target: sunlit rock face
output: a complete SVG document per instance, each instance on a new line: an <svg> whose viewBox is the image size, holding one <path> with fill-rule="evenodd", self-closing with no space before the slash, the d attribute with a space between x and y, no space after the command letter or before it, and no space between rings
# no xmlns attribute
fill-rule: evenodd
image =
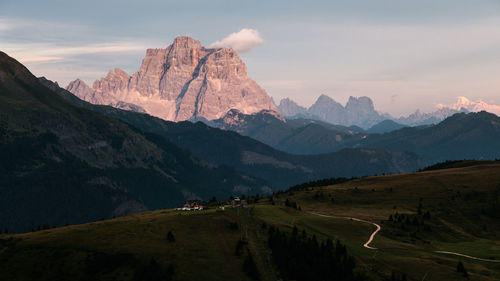
<svg viewBox="0 0 500 281"><path fill-rule="evenodd" d="M263 89L254 81L248 77L246 66L234 50L223 48L204 48L199 41L188 37L177 37L172 44L165 49L148 49L139 70L131 76L118 68L108 73L106 77L94 82L93 87L89 87L82 81L78 79L70 83L66 89L82 99L95 104L101 104L124 108L119 105L127 105L127 109L137 108L151 115L172 121L180 121L194 119L204 119L211 120L220 118L226 114L229 110L234 109L246 114L252 114L265 110L278 111L271 99Z"/></svg>

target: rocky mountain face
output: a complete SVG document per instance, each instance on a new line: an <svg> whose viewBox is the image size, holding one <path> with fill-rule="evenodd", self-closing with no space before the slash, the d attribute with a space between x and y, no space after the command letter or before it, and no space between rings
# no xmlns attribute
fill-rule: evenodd
<svg viewBox="0 0 500 281"><path fill-rule="evenodd" d="M385 116L378 113L374 108L372 100L367 97L350 97L345 107L326 95L321 95L313 105L307 109L298 105L289 99L282 100L278 108L283 116L290 119L299 118L306 118L315 119L334 124L346 126L357 126L366 129L385 119Z"/></svg>
<svg viewBox="0 0 500 281"><path fill-rule="evenodd" d="M101 113L91 110L88 106L102 109L109 107L90 105L45 79L37 79L22 65L0 51L0 195L0 228L15 232L27 231L40 225L55 226L93 221L145 210L179 206L184 200L198 198L207 200L215 196L222 198L244 193L262 193L270 189L262 180L240 173L227 166L222 167L196 157L172 143L165 137L150 133L144 133L119 120L107 117ZM145 114L124 111L143 116L153 117Z"/></svg>
<svg viewBox="0 0 500 281"><path fill-rule="evenodd" d="M391 120L402 125L413 126L435 124L440 122L456 113L469 111L465 108L443 107L431 113L423 113L418 110L414 113L406 117L395 118L387 114L383 114L376 111L374 107L373 102L369 97L350 97L345 106L342 105L326 95L321 95L313 105L307 109L298 105L293 101L289 99L283 99L278 107L281 114L288 119L305 118L320 120L328 123L346 126L358 126L364 129L367 129L385 120Z"/></svg>
<svg viewBox="0 0 500 281"><path fill-rule="evenodd" d="M287 117L294 116L307 116L307 108L300 106L295 102L289 98L285 98L280 101L280 102L277 108L282 115Z"/></svg>
<svg viewBox="0 0 500 281"><path fill-rule="evenodd" d="M204 48L199 41L188 37L177 37L171 45L164 49L148 49L139 70L131 76L118 68L108 73L106 77L94 82L92 88L88 87L84 82L78 79L70 83L66 89L85 101L95 104L109 105L124 109L142 111L165 120L176 121L195 119L213 120L221 117L232 109L236 109L247 114L252 114L264 110L278 111L271 99L263 89L254 81L248 77L246 66L234 50L223 48Z"/></svg>

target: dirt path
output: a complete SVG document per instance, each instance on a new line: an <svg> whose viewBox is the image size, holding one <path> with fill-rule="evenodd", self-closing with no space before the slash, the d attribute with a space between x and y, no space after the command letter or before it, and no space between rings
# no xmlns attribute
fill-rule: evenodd
<svg viewBox="0 0 500 281"><path fill-rule="evenodd" d="M373 240L375 236L381 229L380 225L377 224L372 222L356 218L350 217L338 217L326 215L310 212L310 214L317 215L317 216L333 218L338 218L349 219L355 221L366 223L374 225L376 228L376 229L370 236L367 242L363 244L364 247L369 249L376 250L377 248L369 246L369 245Z"/></svg>
<svg viewBox="0 0 500 281"><path fill-rule="evenodd" d="M451 255L453 255L467 258L475 260L482 261L491 262L500 263L500 260L485 259L471 256L454 252L444 251L433 251L436 253Z"/></svg>
<svg viewBox="0 0 500 281"><path fill-rule="evenodd" d="M369 245L373 240L375 236L381 229L380 225L377 224L372 222L356 218L350 217L338 217L320 214L318 213L308 212L311 214L323 217L336 218L348 219L360 222L371 224L377 227L377 228L370 236L367 242L363 244L364 247L369 249L376 250L377 250L377 248L369 246ZM475 260L489 262L500 263L500 260L485 259L471 256L459 253L447 251L434 251L434 253L444 254L449 255L453 255L467 258Z"/></svg>
<svg viewBox="0 0 500 281"><path fill-rule="evenodd" d="M355 218L351 218L352 220L362 222L371 224L375 226L376 226L377 229L371 234L367 242L363 245L364 247L369 249L376 250L377 248L369 246L369 245L372 241L375 235L381 230L381 226L378 224L372 222L359 219Z"/></svg>

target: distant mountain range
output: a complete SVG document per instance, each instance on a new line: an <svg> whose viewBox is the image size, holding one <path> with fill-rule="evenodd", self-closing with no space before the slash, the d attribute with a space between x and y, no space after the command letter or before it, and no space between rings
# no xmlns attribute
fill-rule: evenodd
<svg viewBox="0 0 500 281"><path fill-rule="evenodd" d="M294 155L277 150L252 138L233 132L210 127L201 122L193 123L188 121L180 122L170 122L145 114L103 106L94 105L81 100L52 82L42 78L43 83L65 99L75 104L103 114L114 119L119 119L146 133L152 133L166 137L180 147L188 150L198 157L216 165L229 166L261 180L270 187L269 192L288 187L304 180L313 180L328 177L348 177L373 174L388 173L385 171L399 172L415 170L424 165L418 157L410 153L390 153L382 149L347 149L332 153L313 155ZM266 113L261 114L243 115L251 118L262 116L268 120L284 122L282 118L273 111L265 111ZM301 119L286 123L297 128L303 127ZM311 121L333 128L341 127L317 121ZM357 127L352 130L362 130ZM311 120L303 120L305 123Z"/></svg>
<svg viewBox="0 0 500 281"><path fill-rule="evenodd" d="M441 122L439 124L405 128L381 135L370 135L354 146L375 147L388 149L392 151L408 151L416 153L420 156L428 163L434 163L447 160L480 159L490 160L495 159L500 159L500 118L494 114L483 111L476 113L457 113Z"/></svg>
<svg viewBox="0 0 500 281"><path fill-rule="evenodd" d="M264 111L256 114L248 115L235 111L231 111L223 118L207 122L212 126L227 130L231 130L258 140L275 148L292 153L305 154L312 154L336 152L342 149L363 147L382 148L390 151L407 152L412 152L420 156L429 164L446 160L479 159L493 159L500 158L500 117L487 112L471 113L457 113L436 124L408 127L389 120L382 121L366 131L356 126L346 127L309 119L286 119L278 118L274 113Z"/></svg>
<svg viewBox="0 0 500 281"><path fill-rule="evenodd" d="M221 129L235 131L242 135L251 137L275 148L289 153L304 154L314 154L334 152L347 147L349 143L359 141L364 135L364 130L358 127L346 127L315 120L307 119L291 119L285 120L271 111L263 111L256 114L248 115L242 113L236 110L230 110L223 118L206 122L209 125Z"/></svg>
<svg viewBox="0 0 500 281"><path fill-rule="evenodd" d="M317 100L311 107L307 108L300 106L292 100L287 98L281 100L278 109L282 116L288 119L305 118L319 120L333 124L348 126L358 126L364 129L368 129L373 126L385 120L391 120L402 125L410 126L414 126L430 124L435 124L456 113L461 112L468 112L468 109L463 107L453 108L444 106L432 113L422 113L418 110L414 113L406 117L395 118L387 114L382 114L375 110L372 100L368 97L362 97L356 98L351 96L345 106L342 105L326 95L320 95Z"/></svg>
<svg viewBox="0 0 500 281"><path fill-rule="evenodd" d="M396 118L375 110L373 102L369 97L350 97L345 106L325 95L319 96L316 102L309 108L302 107L288 98L281 100L277 107L264 90L254 81L248 77L246 66L233 49L221 48L204 48L199 41L189 37L179 36L166 49L148 49L139 70L131 76L117 67L106 76L94 82L91 88L79 79L73 81L65 88L80 98L93 104L108 105L122 109L145 113L170 121L199 120L210 121L222 118L232 109L247 115L254 114L263 111L272 111L288 119L313 119L347 127L357 126L366 130L385 120L391 120L401 125L412 126L435 124L456 113L483 110L500 112L500 106L489 105L483 102L472 102L462 97L456 105L442 106L432 113L422 113L418 110L409 116Z"/></svg>
<svg viewBox="0 0 500 281"><path fill-rule="evenodd" d="M85 101L95 104L110 105L118 108L143 112L159 117L165 120L178 121L188 120L194 118L203 118L209 120L220 118L229 110L236 109L247 114L251 114L264 110L277 110L271 99L263 89L254 81L247 76L247 70L245 65L234 50L225 48L204 48L199 41L189 37L180 36L174 39L173 43L165 49L148 49L140 69L131 76L118 68L109 72L107 76L95 82L91 88L79 79L71 82L66 89Z"/></svg>

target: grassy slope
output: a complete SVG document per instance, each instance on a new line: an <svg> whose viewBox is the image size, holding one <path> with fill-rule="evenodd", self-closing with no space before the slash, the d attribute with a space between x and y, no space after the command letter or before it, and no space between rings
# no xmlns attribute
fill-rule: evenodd
<svg viewBox="0 0 500 281"><path fill-rule="evenodd" d="M454 251L487 259L493 257L500 260L500 231L498 206L494 215L490 207L500 201L500 164L483 164L475 166L425 172L413 174L373 177L352 181L342 184L289 194L280 195L281 199L288 198L299 203L305 213L310 211L344 217L357 217L379 223L383 229L376 237L371 246L379 248L375 259L369 259L369 263L376 265L377 271L401 270L407 273L415 280L420 280L427 271L429 280L453 280L458 277L454 272L458 258L431 253L436 250ZM398 236L392 224L387 221L388 216L397 212L416 215L420 197L424 211L430 211L432 218L426 223L431 227L431 231L417 231L417 239L407 235ZM477 262L461 258L476 280L498 280L500 276L500 263ZM350 233L343 229L338 228L338 236L352 247L353 251L367 258L363 253L373 255L374 251L362 250L361 243L356 246L348 242L353 240L355 233ZM333 220L342 225L347 225L344 218ZM415 231L414 227L409 227L406 232ZM370 230L363 235L368 238ZM372 232L376 227L370 226ZM362 227L359 222L357 227Z"/></svg>
<svg viewBox="0 0 500 281"><path fill-rule="evenodd" d="M54 229L19 235L10 242L4 240L4 244L11 244L13 248L6 247L0 251L1 262L0 267L0 275L8 280L31 280L35 275L41 278L36 280L49 280L58 274L58 280L81 280L85 275L85 266L95 253L103 253L107 255L120 254L133 254L138 263L147 264L152 257L161 265L166 267L171 263L175 264L176 277L180 280L196 279L213 280L233 279L246 280L240 269L244 258L233 258L235 245L240 236L240 231L228 229L229 223L236 220L234 212L217 213L213 211L205 211L181 216L171 211L159 211L134 215L113 220ZM125 266L117 266L107 276L120 276L119 280L131 280L133 273ZM106 274L98 273L91 279L100 280L113 280L113 278L106 278ZM166 239L169 230L173 232L176 240L173 244ZM9 257L6 265L6 257Z"/></svg>
<svg viewBox="0 0 500 281"><path fill-rule="evenodd" d="M475 166L431 171L413 174L373 177L352 181L337 185L284 193L274 197L276 205L271 205L267 199L263 199L251 209L227 209L223 212L213 210L191 213L181 213L174 211L160 211L144 213L112 220L18 235L0 235L0 275L19 280L30 280L34 276L43 280L51 280L51 273L64 271L61 276L69 276L74 280L80 280L85 274L85 265L97 253L104 253L108 255L130 253L141 263L146 264L152 258L165 267L173 263L176 269L176 280L199 278L207 280L243 280L248 279L241 270L244 257L234 257L235 246L240 237L248 237L249 247L261 272L263 281L275 279L275 273L269 262L265 245L266 230L262 228L262 222L290 230L294 226L315 234L321 239L329 237L339 239L347 245L349 252L356 257L359 268L363 268L373 280L384 280L394 271L407 273L409 280L421 280L427 273L426 280L467 280L454 271L458 260L462 260L470 275L469 280L500 280L500 263L490 263L432 253L436 250L454 251L487 259L493 257L500 261L500 225L488 208L499 195L500 175L500 164L484 164ZM430 232L419 230L415 238L408 235L395 235L397 229L387 221L388 215L396 213L415 214L420 197L424 211L431 212L432 218L425 223L433 228ZM361 247L375 227L368 224L349 220L344 217L355 217L379 223L383 228L371 244L380 250L371 250ZM119 280L130 280L134 270L117 267L116 272L96 274L94 280L112 280L104 278L121 273ZM287 198L300 204L302 212L282 205ZM170 244L166 239L166 233L172 229L177 241ZM309 212L328 214L336 218L318 217ZM240 227L236 230L229 227L231 222L238 222Z"/></svg>

